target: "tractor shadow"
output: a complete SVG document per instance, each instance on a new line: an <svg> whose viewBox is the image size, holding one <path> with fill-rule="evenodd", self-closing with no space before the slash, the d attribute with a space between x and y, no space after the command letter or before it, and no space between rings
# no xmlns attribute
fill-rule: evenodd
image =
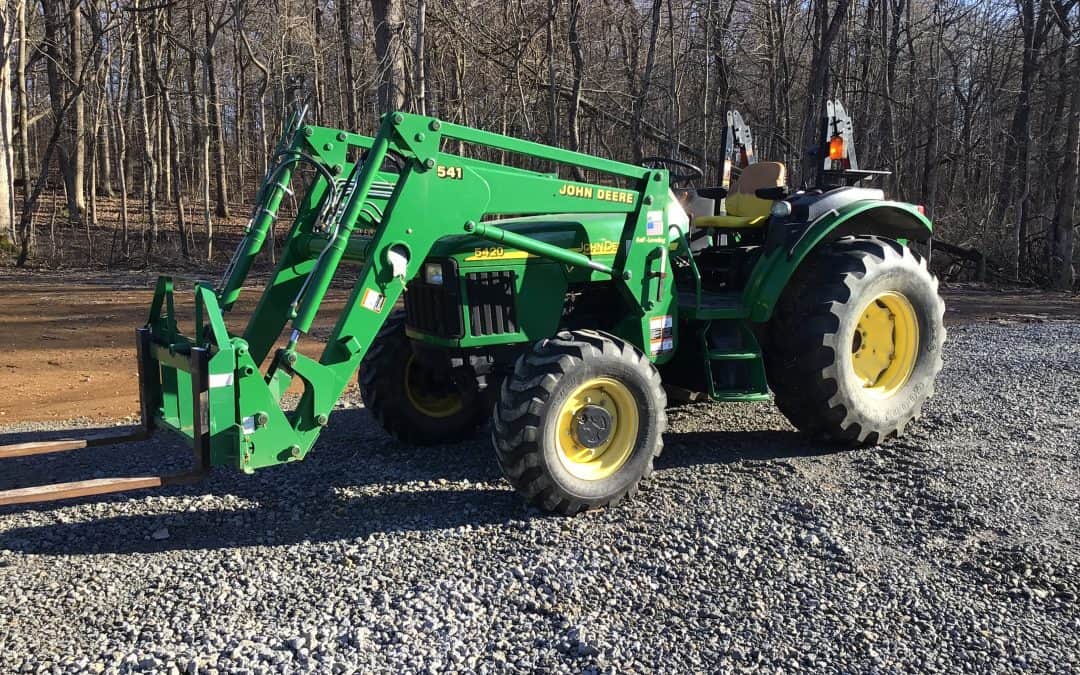
<svg viewBox="0 0 1080 675"><path fill-rule="evenodd" d="M851 449L840 446L822 444L794 431L774 430L742 430L671 433L665 434L665 447L663 453L655 462L655 469L661 470L719 464L748 463L825 456L840 453Z"/></svg>
<svg viewBox="0 0 1080 675"><path fill-rule="evenodd" d="M37 505L0 507L0 549L47 555L126 553L290 545L298 543L362 542L370 535L524 523L536 519L555 518L527 506L502 478L485 433L467 442L427 448L400 444L386 436L365 410L339 410L307 461L260 470L251 476L221 468L198 484ZM37 484L104 477L182 472L189 465L189 449L177 438L163 432L142 442L3 461L0 465L0 490ZM704 465L820 455L836 449L814 447L796 433L778 431L668 433L665 452L657 462L658 470ZM70 436L52 431L0 435L0 445ZM16 518L31 525L8 526ZM79 503L77 513L64 509Z"/></svg>

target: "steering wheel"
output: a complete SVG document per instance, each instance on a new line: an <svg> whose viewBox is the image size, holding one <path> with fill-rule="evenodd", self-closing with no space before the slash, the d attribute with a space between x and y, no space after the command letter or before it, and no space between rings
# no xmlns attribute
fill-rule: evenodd
<svg viewBox="0 0 1080 675"><path fill-rule="evenodd" d="M405 157L399 153L393 150L388 150L384 157L380 170L385 173L391 173L400 174L404 173L407 165L407 161ZM361 155L361 161L366 160L370 151L366 149Z"/></svg>
<svg viewBox="0 0 1080 675"><path fill-rule="evenodd" d="M703 177L704 173L699 167L684 161L673 158L661 157L648 157L642 159L641 164L647 168L668 169L671 185L678 187L687 187L690 182ZM671 167L676 167L682 169L682 172L671 171Z"/></svg>

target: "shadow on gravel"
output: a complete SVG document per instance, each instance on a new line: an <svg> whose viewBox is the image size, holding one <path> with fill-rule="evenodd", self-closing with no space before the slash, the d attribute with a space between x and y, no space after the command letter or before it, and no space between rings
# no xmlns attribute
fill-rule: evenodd
<svg viewBox="0 0 1080 675"><path fill-rule="evenodd" d="M527 506L503 481L485 434L470 442L427 448L403 445L387 437L364 410L339 410L310 457L304 462L265 469L249 476L230 469L218 469L206 480L195 485L30 506L0 508L0 549L50 555L118 553L215 549L358 540L375 533L444 530L548 517ZM4 461L0 466L0 489L37 484L109 476L180 472L189 464L189 450L177 437L161 432L148 441ZM761 431L673 433L665 436L666 450L656 465L660 469L814 456L836 452L835 448L817 446L793 432ZM69 437L56 431L0 435L0 444ZM64 509L78 504L76 513Z"/></svg>
<svg viewBox="0 0 1080 675"><path fill-rule="evenodd" d="M845 447L820 444L804 435L792 431L771 430L716 432L691 432L665 435L665 450L656 463L656 468L661 470L710 464L727 464L745 461L763 461L822 456L848 451Z"/></svg>
<svg viewBox="0 0 1080 675"><path fill-rule="evenodd" d="M295 501L263 502L253 507L199 509L198 499L189 507L199 510L118 516L75 523L53 522L45 525L17 528L0 533L0 549L47 555L108 554L181 550L211 550L258 546L286 546L300 543L359 542L374 533L410 532L453 529L466 525L473 526L508 522L510 513L529 518L516 494L508 490L470 488L446 490L429 490L353 496L340 496L324 493ZM167 539L153 538L166 530Z"/></svg>
<svg viewBox="0 0 1080 675"><path fill-rule="evenodd" d="M215 470L208 479L196 484L70 501L0 508L0 549L55 555L211 549L264 545L275 546L304 542L350 541L378 532L442 530L538 517L536 512L528 509L508 486L496 488L501 476L486 438L432 448L403 445L387 437L364 410L346 409L335 412L332 423L306 461L262 470L250 476L227 468ZM0 490L37 484L114 476L174 473L187 469L191 453L181 439L165 432L141 442L7 460L0 463ZM0 445L78 435L50 431L0 435ZM164 528L169 538L153 539Z"/></svg>

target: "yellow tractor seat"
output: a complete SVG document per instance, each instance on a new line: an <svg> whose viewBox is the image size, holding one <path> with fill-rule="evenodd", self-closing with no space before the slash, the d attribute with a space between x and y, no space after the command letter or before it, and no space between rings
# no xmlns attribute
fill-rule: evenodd
<svg viewBox="0 0 1080 675"><path fill-rule="evenodd" d="M691 222L695 227L708 228L737 228L760 227L765 223L769 215L772 204L770 200L758 198L755 193L758 189L784 186L786 179L786 166L778 162L759 162L745 167L741 175L726 197L726 215L718 215L697 217Z"/></svg>

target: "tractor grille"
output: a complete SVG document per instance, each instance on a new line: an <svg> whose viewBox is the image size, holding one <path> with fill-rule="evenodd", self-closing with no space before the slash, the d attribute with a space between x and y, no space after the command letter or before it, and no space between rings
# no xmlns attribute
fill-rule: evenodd
<svg viewBox="0 0 1080 675"><path fill-rule="evenodd" d="M443 285L428 285L421 276L408 283L405 299L406 323L409 328L446 338L460 338L464 336L464 324L460 304L459 287L456 266L452 261L443 261Z"/></svg>
<svg viewBox="0 0 1080 675"><path fill-rule="evenodd" d="M470 319L471 334L477 336L517 332L515 276L515 271L497 271L495 272L474 272L466 275L466 286Z"/></svg>

